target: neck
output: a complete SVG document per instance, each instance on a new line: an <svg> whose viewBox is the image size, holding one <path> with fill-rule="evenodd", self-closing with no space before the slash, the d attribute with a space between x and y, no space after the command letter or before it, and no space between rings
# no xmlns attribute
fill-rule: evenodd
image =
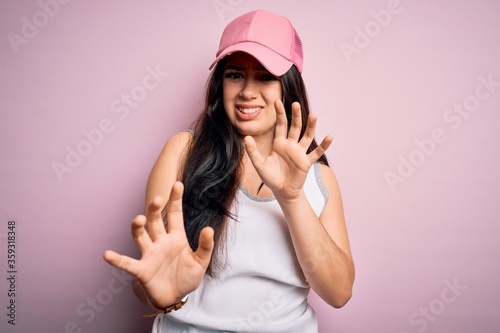
<svg viewBox="0 0 500 333"><path fill-rule="evenodd" d="M264 186L262 181L245 150L243 158L243 170L241 182L246 187L248 191L255 195L262 196L268 196L273 194ZM271 154L274 135L272 132L271 135L266 135L252 136L255 141L258 152L265 158Z"/></svg>
<svg viewBox="0 0 500 333"><path fill-rule="evenodd" d="M259 153L265 158L271 154L274 137L274 133L269 133L267 134L251 136L254 140ZM242 138L243 139L244 135Z"/></svg>

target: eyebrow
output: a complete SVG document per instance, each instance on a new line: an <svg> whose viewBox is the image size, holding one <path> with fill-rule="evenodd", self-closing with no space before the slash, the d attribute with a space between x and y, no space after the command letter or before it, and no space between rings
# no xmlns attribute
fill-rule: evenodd
<svg viewBox="0 0 500 333"><path fill-rule="evenodd" d="M228 66L224 69L226 70L230 69L235 70L244 70L244 68L243 67L239 67L234 65L229 65L231 66Z"/></svg>
<svg viewBox="0 0 500 333"><path fill-rule="evenodd" d="M242 71L246 69L245 67L235 66L237 65L230 65L226 67L225 70L231 69L232 70L238 70ZM265 68L266 67L260 66L256 68L256 70L261 71L270 72Z"/></svg>

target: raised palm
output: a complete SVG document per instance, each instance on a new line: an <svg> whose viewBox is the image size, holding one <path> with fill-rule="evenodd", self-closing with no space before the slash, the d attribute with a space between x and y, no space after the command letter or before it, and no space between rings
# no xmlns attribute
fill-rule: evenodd
<svg viewBox="0 0 500 333"><path fill-rule="evenodd" d="M287 134L287 119L283 104L280 100L276 100L275 105L277 118L274 138L270 155L264 158L258 150L254 139L250 136L245 137L245 148L253 165L264 183L272 190L274 195L278 198L289 200L296 198L299 194L302 188L310 168L328 148L333 140L332 136L326 136L319 145L319 146L309 153L306 153L314 138L316 128L317 118L313 113L309 115L306 129L301 139L300 134L302 125L300 104L296 102L292 104L292 119L290 129Z"/></svg>
<svg viewBox="0 0 500 333"><path fill-rule="evenodd" d="M167 231L161 216L163 205L161 197L155 197L148 207L146 214L137 216L132 222L132 235L142 255L140 260L135 259L109 250L104 253L104 258L108 263L133 275L142 285L152 302L157 306L163 308L177 301L198 287L201 282L209 264L214 244L213 239L213 230L209 227L203 229L200 235L199 246L194 253L190 247L185 232L182 211L182 201L183 185L179 181L173 185L167 206Z"/></svg>

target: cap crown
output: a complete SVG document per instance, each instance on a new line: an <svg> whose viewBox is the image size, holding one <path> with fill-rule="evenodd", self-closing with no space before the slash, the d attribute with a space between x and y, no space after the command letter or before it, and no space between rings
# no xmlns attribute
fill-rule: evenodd
<svg viewBox="0 0 500 333"><path fill-rule="evenodd" d="M287 18L262 10L256 10L238 17L228 24L221 37L219 48L216 55L217 57L226 49L238 44L248 42L259 44L276 53L288 61L296 65L299 71L302 72L303 57L302 44L301 40L291 23Z"/></svg>

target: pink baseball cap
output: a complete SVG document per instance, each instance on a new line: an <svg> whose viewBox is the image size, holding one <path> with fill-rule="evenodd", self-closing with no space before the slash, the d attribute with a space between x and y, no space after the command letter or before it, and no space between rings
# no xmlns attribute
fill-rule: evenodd
<svg viewBox="0 0 500 333"><path fill-rule="evenodd" d="M294 64L302 74L303 58L302 43L300 38L290 21L286 18L263 10L257 10L245 14L236 18L228 24L224 30L220 40L219 48L216 54L216 58L210 67L211 70L220 59L235 52L240 51L248 53L254 57L270 72L275 75L280 76L287 72Z"/></svg>

